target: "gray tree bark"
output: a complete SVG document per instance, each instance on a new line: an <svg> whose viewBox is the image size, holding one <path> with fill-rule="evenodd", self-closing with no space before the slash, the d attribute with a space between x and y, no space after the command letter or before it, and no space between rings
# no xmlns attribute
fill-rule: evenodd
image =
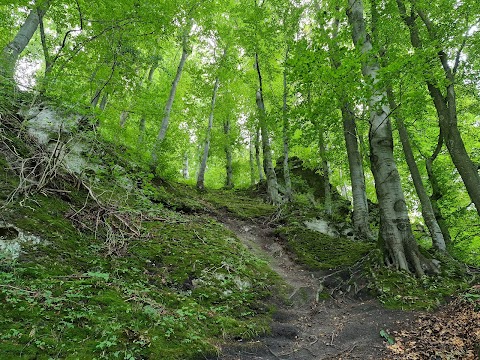
<svg viewBox="0 0 480 360"><path fill-rule="evenodd" d="M182 174L183 178L188 180L189 178L189 159L188 154L189 153L185 152L184 157L184 161L183 165Z"/></svg>
<svg viewBox="0 0 480 360"><path fill-rule="evenodd" d="M211 130L213 125L214 111L217 94L220 82L218 75L215 81L211 103L211 108L207 128L205 141L203 154L197 178L197 182L196 185L199 190L204 190L205 186L204 185L204 180L207 162L210 147L211 135Z"/></svg>
<svg viewBox="0 0 480 360"><path fill-rule="evenodd" d="M394 116L405 156L406 161L409 168L416 191L420 201L422 215L431 236L434 249L441 251L446 251L446 244L440 227L436 220L433 208L424 186L420 172L416 163L415 158L410 143L408 133L402 116L398 111ZM388 87L387 91L387 95L390 106L393 109L397 109L392 89Z"/></svg>
<svg viewBox="0 0 480 360"><path fill-rule="evenodd" d="M43 17L50 5L50 1L46 1L39 6L37 6L31 10L25 21L20 28L13 40L4 47L1 54L0 63L0 75L4 77L8 81L13 81L16 64L20 55L26 47L33 36L39 25L40 20L39 16Z"/></svg>
<svg viewBox="0 0 480 360"><path fill-rule="evenodd" d="M226 176L225 189L231 189L234 187L233 178L232 154L232 149L230 137L230 130L231 125L230 123L230 119L227 114L227 118L224 122L224 131L226 143L224 148L226 159Z"/></svg>
<svg viewBox="0 0 480 360"><path fill-rule="evenodd" d="M139 122L139 129L138 144L141 145L144 143L145 134L146 128L146 116L142 115ZM159 61L157 57L152 64L152 66L150 67L147 79L147 87L148 89L151 85L153 80L154 74L159 65Z"/></svg>
<svg viewBox="0 0 480 360"><path fill-rule="evenodd" d="M349 165L350 181L352 189L353 211L352 218L354 230L357 236L362 239L369 240L375 240L370 228L369 219L369 214L362 155L359 149L358 136L354 113L351 105L343 89L339 100L341 109L344 137L346 145L347 154ZM337 44L333 42L331 51L330 62L333 69L338 69L341 64L337 56L335 55L338 50ZM335 18L333 36L334 41L337 38L339 25L339 20Z"/></svg>
<svg viewBox="0 0 480 360"><path fill-rule="evenodd" d="M346 100L342 100L341 112L342 112L343 127L349 165L351 185L352 185L353 209L353 223L356 234L362 239L373 240L373 235L370 228L369 221L369 215L364 172L362 157L359 148L357 130L354 114L350 104Z"/></svg>
<svg viewBox="0 0 480 360"><path fill-rule="evenodd" d="M254 140L254 136L251 132L250 134L249 141L249 154L250 172L250 176L251 186L254 186L256 182L255 168L254 151L254 144L253 146Z"/></svg>
<svg viewBox="0 0 480 360"><path fill-rule="evenodd" d="M158 154L159 148L165 137L169 125L170 115L174 100L177 88L180 81L184 66L186 62L189 52L188 39L189 33L191 29L192 23L190 20L184 32L182 42L182 53L180 61L177 70L176 75L172 83L168 99L164 109L164 114L158 135L157 136L152 153L152 159L155 164L158 159Z"/></svg>
<svg viewBox="0 0 480 360"><path fill-rule="evenodd" d="M283 73L283 136L283 172L285 184L285 196L287 201L292 201L293 197L289 165L289 138L288 105L287 101L288 97L287 76L286 67ZM288 52L288 48L285 57L285 68L287 62Z"/></svg>
<svg viewBox="0 0 480 360"><path fill-rule="evenodd" d="M327 215L332 215L332 196L330 182L330 173L325 142L325 133L321 124L318 128L318 139L320 156L322 163L322 170L324 182L324 210Z"/></svg>
<svg viewBox="0 0 480 360"><path fill-rule="evenodd" d="M272 155L266 117L265 107L263 97L263 89L262 78L258 58L258 54L255 54L255 61L259 82L259 88L256 94L256 100L259 111L259 123L262 137L263 159L267 182L267 192L270 203L277 204L281 203L281 197L278 191L278 186L276 174L273 166Z"/></svg>
<svg viewBox="0 0 480 360"><path fill-rule="evenodd" d="M44 25L43 17L45 13L45 11L40 10L42 9L37 8L37 13L39 21L39 25L40 35L43 53L44 53L45 67L44 75L45 79L46 79L51 71L52 67L52 62L51 64L50 56L47 44L46 35ZM42 84L42 88L41 93L45 90L44 86Z"/></svg>
<svg viewBox="0 0 480 360"><path fill-rule="evenodd" d="M106 92L105 92L102 97L101 101L100 102L99 109L103 111L104 111L108 102L108 95L110 95Z"/></svg>
<svg viewBox="0 0 480 360"><path fill-rule="evenodd" d="M373 51L373 46L366 30L362 0L348 0L349 8L347 12L348 18L352 28L352 36L355 46L364 56L362 67L362 73L367 82L373 85L372 94L368 100L370 111L370 128L369 135L371 164L380 211L380 235L383 246L386 262L401 270L412 271L418 276L423 276L426 269L433 272L438 272L437 268L433 262L426 259L422 256L414 239L399 175L393 155L393 136L389 117L390 109L387 103L385 88L375 89L379 82L378 75L380 67Z"/></svg>
<svg viewBox="0 0 480 360"><path fill-rule="evenodd" d="M474 203L478 214L480 217L480 176L478 172L478 167L471 159L466 149L458 127L458 122L456 102L455 77L460 59L461 51L463 47L462 45L456 57L453 67L450 65L448 57L444 50L438 51L438 57L444 73L446 83L443 94L439 84L438 86L431 78L426 78L426 83L437 113L442 134L443 134L446 146L453 162L461 177L472 202ZM411 15L407 15L406 8L402 0L397 0L397 5L403 20L409 29L411 44L417 51L422 50L423 46L418 27L415 21L416 15L413 3ZM416 9L416 12L422 20L430 37L430 41L436 42L436 37L433 25L422 11Z"/></svg>
<svg viewBox="0 0 480 360"><path fill-rule="evenodd" d="M119 124L122 129L125 126L126 122L130 115L130 113L128 111L124 110L120 113L119 120Z"/></svg>
<svg viewBox="0 0 480 360"><path fill-rule="evenodd" d="M443 196L441 189L436 176L433 169L433 163L437 157L440 152L443 145L443 137L440 131L439 137L436 148L431 156L426 158L426 169L430 185L432 189L432 194L430 198L435 217L439 225L443 235L447 248L447 250L451 243L451 238L448 226L444 218L440 208L437 201L441 199Z"/></svg>
<svg viewBox="0 0 480 360"><path fill-rule="evenodd" d="M262 165L261 158L260 136L260 127L257 127L255 135L255 153L256 163L258 171L259 176L259 180L261 183L264 179L264 169Z"/></svg>
<svg viewBox="0 0 480 360"><path fill-rule="evenodd" d="M181 57L179 65L177 69L176 75L172 84L169 96L166 105L164 109L164 114L159 132L157 138L157 143L160 144L165 138L169 123L170 115L179 81L180 81L183 70L186 60L188 56L188 52L186 48L183 48Z"/></svg>

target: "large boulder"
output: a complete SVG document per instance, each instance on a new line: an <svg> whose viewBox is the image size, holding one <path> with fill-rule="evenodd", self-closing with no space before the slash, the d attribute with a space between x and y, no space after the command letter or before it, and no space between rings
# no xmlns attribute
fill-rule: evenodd
<svg viewBox="0 0 480 360"><path fill-rule="evenodd" d="M299 193L311 194L318 203L324 203L325 199L325 182L326 180L320 169L311 169L305 166L303 161L299 158L295 156L289 158L289 168L293 191ZM348 216L350 213L350 201L342 197L335 187L329 184L332 196L334 213L344 217ZM283 163L283 156L277 160L277 164L275 168L279 184L283 187L285 182L284 178Z"/></svg>

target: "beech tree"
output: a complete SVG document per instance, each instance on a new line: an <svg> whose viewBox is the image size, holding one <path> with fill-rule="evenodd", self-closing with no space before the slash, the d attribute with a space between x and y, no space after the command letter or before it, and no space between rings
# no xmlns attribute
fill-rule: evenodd
<svg viewBox="0 0 480 360"><path fill-rule="evenodd" d="M256 52L255 57L255 67L257 71L259 88L256 93L256 100L259 112L259 126L262 138L263 160L263 166L265 170L267 185L267 190L270 201L275 204L279 204L281 201L281 197L278 191L278 184L276 174L273 165L271 148L268 128L267 126L265 105L263 97L263 84L258 55Z"/></svg>
<svg viewBox="0 0 480 360"><path fill-rule="evenodd" d="M353 225L358 237L365 239L373 240L373 235L370 228L369 221L369 213L362 156L359 149L357 128L355 120L355 116L352 104L348 94L343 86L337 86L337 95L340 106L344 136L348 160L353 202ZM339 27L339 19L335 19L331 38L330 53L330 62L333 69L338 71L341 65L339 50L337 42Z"/></svg>
<svg viewBox="0 0 480 360"><path fill-rule="evenodd" d="M439 271L433 263L422 256L414 239L399 175L393 154L393 136L389 117L391 110L388 105L386 91L382 86L375 88L379 83L378 74L380 67L373 51L373 45L367 32L364 16L363 4L361 0L349 0L348 16L352 29L352 35L353 41L358 50L365 56L362 66L362 72L367 82L371 83L374 87L368 100L370 111L370 132L369 136L371 167L375 180L375 186L380 209L380 235L386 251L386 261L391 263L398 269L415 272L419 277L425 273L425 268L430 271Z"/></svg>
<svg viewBox="0 0 480 360"><path fill-rule="evenodd" d="M192 21L193 20L189 19L182 35L182 51L181 56L174 80L173 80L168 98L164 109L164 113L161 124L160 129L157 136L154 148L152 152L152 157L154 161L156 161L158 149L164 139L166 135L170 119L170 115L177 88L180 81L184 66L188 56L189 52L188 36L192 26Z"/></svg>
<svg viewBox="0 0 480 360"><path fill-rule="evenodd" d="M38 1L31 10L12 41L11 41L3 48L0 59L0 75L10 81L13 80L14 73L18 58L31 40L39 25L40 19L47 11L50 5L50 1Z"/></svg>
<svg viewBox="0 0 480 360"><path fill-rule="evenodd" d="M203 153L197 178L197 188L204 191L204 181L205 173L209 151L210 150L211 132L213 124L214 112L218 89L220 84L220 80L217 74L214 85L213 89L213 93L211 103L211 107L208 122L206 133L204 148L204 152Z"/></svg>
<svg viewBox="0 0 480 360"><path fill-rule="evenodd" d="M413 152L411 147L408 133L402 116L399 109L393 116L395 118L405 157L407 163L413 180L413 183L421 204L422 215L432 238L433 245L437 250L446 251L446 242L443 235L434 213L433 207L423 184L422 178L415 160ZM398 107L394 99L394 96L391 88L387 88L387 96L391 109L397 109Z"/></svg>
<svg viewBox="0 0 480 360"><path fill-rule="evenodd" d="M457 98L455 85L456 81L455 77L460 63L463 49L467 40L466 35L464 39L457 49L452 66L446 50L439 45L434 45L438 56L438 60L443 72L444 80L440 81L434 78L436 76L430 76L425 79L428 90L435 106L443 136L451 157L464 183L468 193L477 210L477 212L480 216L480 177L478 171L478 165L473 163L466 149L460 132L458 128ZM435 44L441 44L442 42L437 33L436 25L432 23L427 13L423 9L411 4L410 14L408 14L405 4L402 0L397 0L398 8L402 18L409 30L411 45L418 51L422 51L425 47L422 39L417 21L420 19L426 31L428 38L427 40ZM469 31L468 26L464 31Z"/></svg>

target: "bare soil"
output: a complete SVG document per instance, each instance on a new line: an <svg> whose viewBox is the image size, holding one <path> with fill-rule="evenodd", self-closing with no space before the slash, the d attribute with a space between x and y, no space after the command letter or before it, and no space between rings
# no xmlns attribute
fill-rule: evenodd
<svg viewBox="0 0 480 360"><path fill-rule="evenodd" d="M384 330L391 334L419 315L417 313L384 309L377 300L366 297L362 299L344 294L337 298L320 299L319 295L325 285L320 281L328 272L310 272L293 262L289 255L267 225L242 221L224 217L220 220L242 240L250 250L269 262L272 269L278 273L285 282L287 301L278 304L269 336L250 341L241 340L224 345L216 359L223 360L273 360L352 359L387 359L392 357L387 349L385 340L380 336L380 331Z"/></svg>

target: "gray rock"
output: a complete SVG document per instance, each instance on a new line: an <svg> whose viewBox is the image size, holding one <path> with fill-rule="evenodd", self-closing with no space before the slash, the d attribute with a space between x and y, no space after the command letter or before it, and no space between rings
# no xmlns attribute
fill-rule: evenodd
<svg viewBox="0 0 480 360"><path fill-rule="evenodd" d="M11 259L15 259L19 257L22 250L22 245L27 243L35 245L44 242L42 239L34 235L28 234L13 225L0 222L0 252L1 256Z"/></svg>

